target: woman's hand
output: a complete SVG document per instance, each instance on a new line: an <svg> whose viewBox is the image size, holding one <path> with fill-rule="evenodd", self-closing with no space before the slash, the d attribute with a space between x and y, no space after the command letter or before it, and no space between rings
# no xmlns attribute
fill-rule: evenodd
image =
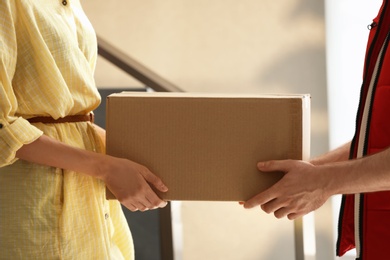
<svg viewBox="0 0 390 260"><path fill-rule="evenodd" d="M159 198L152 188L165 193L168 189L159 177L153 174L149 169L144 166L129 160L107 156L105 162L100 169L104 171L100 174L105 182L108 188L123 205L132 211L138 211L136 210L145 211L151 209L161 208L166 206L167 202Z"/></svg>

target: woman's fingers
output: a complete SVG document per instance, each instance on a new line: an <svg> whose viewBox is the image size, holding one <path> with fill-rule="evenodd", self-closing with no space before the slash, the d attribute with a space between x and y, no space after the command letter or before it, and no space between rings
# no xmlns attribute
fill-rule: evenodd
<svg viewBox="0 0 390 260"><path fill-rule="evenodd" d="M166 186L160 178L151 172L147 169L146 169L142 171L141 170L141 175L144 177L147 182L151 184L157 189L162 192L167 192L168 190L167 186Z"/></svg>

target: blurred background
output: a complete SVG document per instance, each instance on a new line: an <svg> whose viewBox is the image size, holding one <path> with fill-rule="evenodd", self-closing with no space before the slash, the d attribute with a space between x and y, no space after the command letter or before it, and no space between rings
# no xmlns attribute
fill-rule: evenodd
<svg viewBox="0 0 390 260"><path fill-rule="evenodd" d="M98 35L103 39L187 92L309 94L311 95L311 153L313 157L338 146L351 139L354 131L355 113L358 103L364 55L368 31L367 26L377 14L381 0L284 0L270 1L248 0L145 0L141 1L127 0L83 0L82 4ZM294 259L294 222L284 219L278 220L257 209L245 210L236 203L206 202L174 202L172 206L174 251L175 259L191 260L206 259L220 260ZM304 233L305 259L335 259L335 241L339 199L336 195L320 209L304 218ZM103 58L99 58L96 71L96 84L101 89L143 89L147 86L130 77ZM154 251L148 244L158 241L153 235L139 245ZM136 259L159 259L144 252L140 249ZM131 229L144 233L143 228L130 225ZM355 259L353 253L339 259Z"/></svg>

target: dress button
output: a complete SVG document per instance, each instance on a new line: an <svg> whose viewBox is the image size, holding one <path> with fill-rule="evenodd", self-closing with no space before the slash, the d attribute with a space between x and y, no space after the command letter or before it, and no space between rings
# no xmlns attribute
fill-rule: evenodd
<svg viewBox="0 0 390 260"><path fill-rule="evenodd" d="M62 3L65 7L67 5L67 1L65 0L63 0Z"/></svg>
<svg viewBox="0 0 390 260"><path fill-rule="evenodd" d="M107 212L105 215L105 216L106 221L109 217L109 214Z"/></svg>

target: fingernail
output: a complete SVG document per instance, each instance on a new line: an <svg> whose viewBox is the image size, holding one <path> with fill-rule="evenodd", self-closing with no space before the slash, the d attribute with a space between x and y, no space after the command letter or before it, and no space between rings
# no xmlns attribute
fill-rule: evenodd
<svg viewBox="0 0 390 260"><path fill-rule="evenodd" d="M265 163L264 162L260 162L256 165L260 168L264 167Z"/></svg>

